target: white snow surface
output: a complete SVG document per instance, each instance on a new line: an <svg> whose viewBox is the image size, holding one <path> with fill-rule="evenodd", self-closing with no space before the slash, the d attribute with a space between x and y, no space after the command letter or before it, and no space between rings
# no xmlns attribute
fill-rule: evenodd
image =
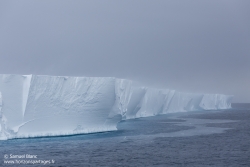
<svg viewBox="0 0 250 167"><path fill-rule="evenodd" d="M129 80L110 77L76 77L54 76L30 75L20 75L0 74L0 140L4 140L14 138L20 138L44 136L70 135L75 134L90 133L116 130L117 123L122 120L151 116L169 113L204 110L231 109L231 100L233 96L229 95L211 94L200 94L184 93L173 90L151 88L139 86L139 84Z"/></svg>

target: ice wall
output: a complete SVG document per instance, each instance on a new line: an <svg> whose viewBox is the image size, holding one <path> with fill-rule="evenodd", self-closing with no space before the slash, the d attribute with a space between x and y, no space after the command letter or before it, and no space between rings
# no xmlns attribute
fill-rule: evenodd
<svg viewBox="0 0 250 167"><path fill-rule="evenodd" d="M166 90L143 87L136 83L129 80L112 78L113 77L74 77L52 76L24 75L0 75L0 139L5 139L21 137L51 136L84 133L89 133L116 130L117 123L123 119L130 119L174 112L180 112L200 110L206 110L227 109L231 107L231 102L232 96L222 95L216 95L183 93L172 90Z"/></svg>

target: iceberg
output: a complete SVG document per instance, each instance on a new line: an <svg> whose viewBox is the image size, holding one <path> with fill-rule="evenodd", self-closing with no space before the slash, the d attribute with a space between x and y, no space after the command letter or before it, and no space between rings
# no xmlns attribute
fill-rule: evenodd
<svg viewBox="0 0 250 167"><path fill-rule="evenodd" d="M110 77L79 77L57 76L31 75L20 75L0 74L0 140L4 140L14 138L22 138L46 136L68 135L90 133L116 130L117 123L123 120L176 112L181 112L205 110L210 110L227 109L231 108L231 101L233 96L229 95L213 94L202 94L184 93L173 90L151 88L142 86L135 82L129 80Z"/></svg>

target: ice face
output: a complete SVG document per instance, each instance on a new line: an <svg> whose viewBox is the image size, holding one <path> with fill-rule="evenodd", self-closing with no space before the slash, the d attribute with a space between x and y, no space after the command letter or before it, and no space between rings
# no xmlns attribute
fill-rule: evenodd
<svg viewBox="0 0 250 167"><path fill-rule="evenodd" d="M169 113L174 112L182 112L200 110L204 110L227 109L231 107L231 102L232 96L222 95L195 94L178 92L174 90L166 90L143 87L136 83L129 80L112 78L113 77L75 77L53 76L23 75L0 75L0 139L4 139L24 137L49 136L63 135L83 133L89 133L116 130L116 126L119 121L123 120Z"/></svg>

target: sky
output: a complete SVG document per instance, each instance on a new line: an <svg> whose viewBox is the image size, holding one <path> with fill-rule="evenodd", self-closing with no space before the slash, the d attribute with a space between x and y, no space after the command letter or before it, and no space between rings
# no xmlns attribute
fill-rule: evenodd
<svg viewBox="0 0 250 167"><path fill-rule="evenodd" d="M134 80L146 86L174 89L184 92L205 93L216 93L234 95L234 102L250 103L250 0L244 0L148 0L125 0L121 1L113 0L52 0L27 0L23 1L13 0L0 0L0 74L25 74L102 77L114 77Z"/></svg>

